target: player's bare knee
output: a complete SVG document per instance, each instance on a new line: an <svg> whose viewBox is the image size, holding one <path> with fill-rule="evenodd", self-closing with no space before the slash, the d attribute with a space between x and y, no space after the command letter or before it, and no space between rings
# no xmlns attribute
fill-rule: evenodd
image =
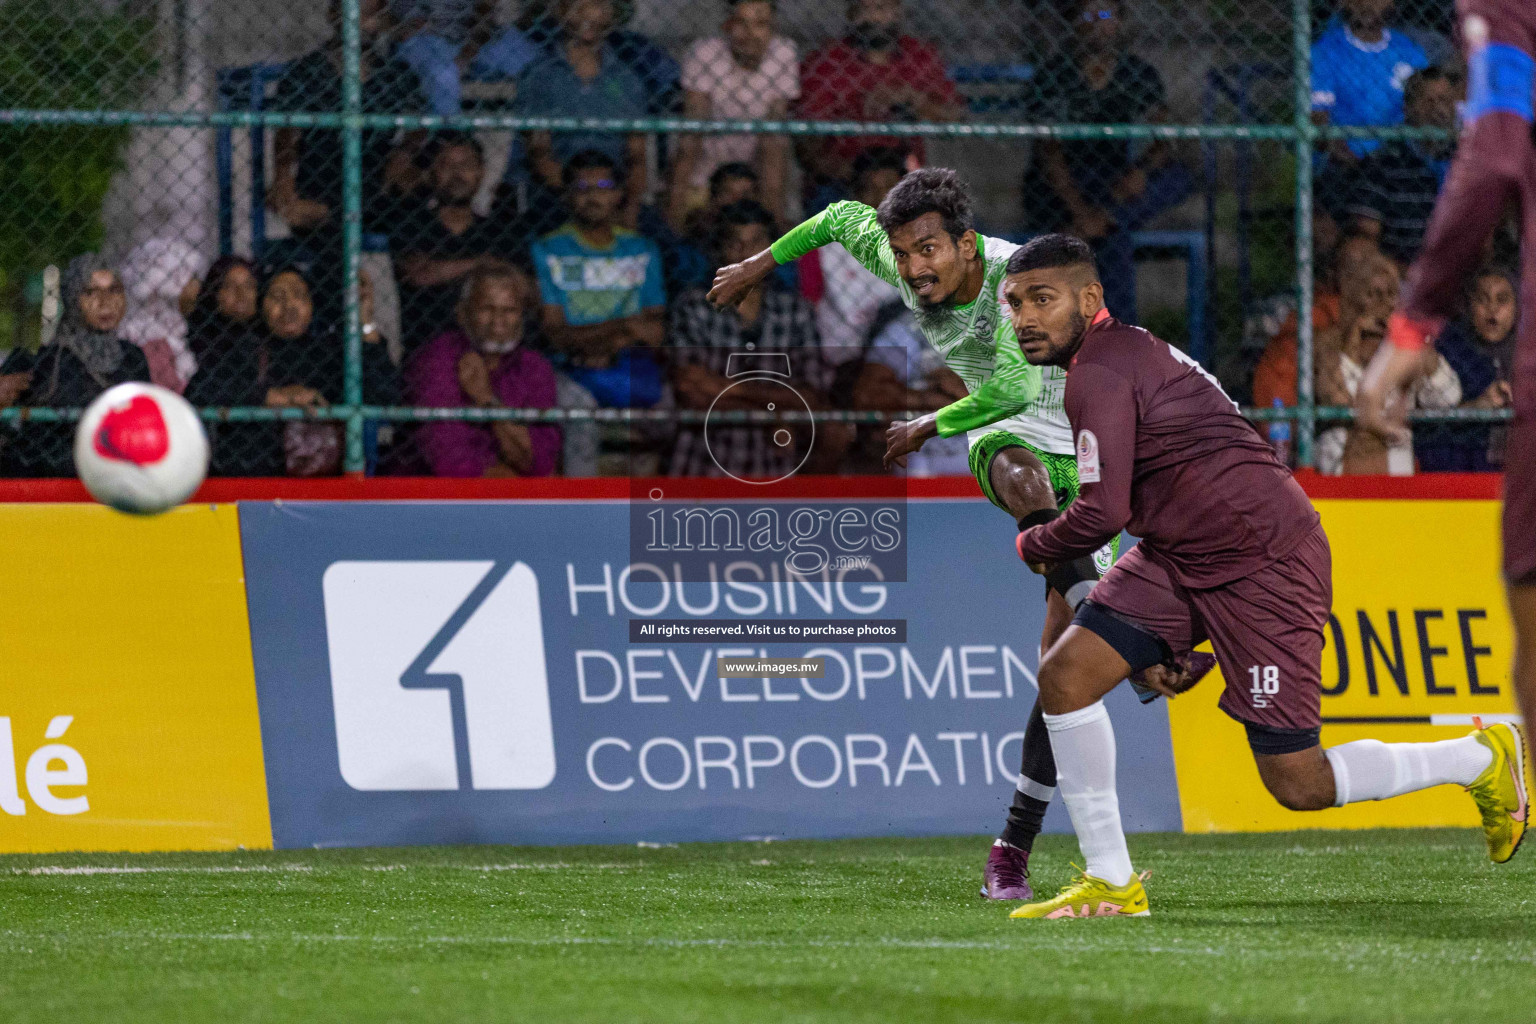
<svg viewBox="0 0 1536 1024"><path fill-rule="evenodd" d="M1087 667L1078 662L1059 646L1046 654L1038 673L1039 699L1043 710L1049 714L1066 714L1088 706L1103 697Z"/></svg>
<svg viewBox="0 0 1536 1024"><path fill-rule="evenodd" d="M1003 450L993 459L988 472L995 493L1015 518L1021 518L1039 510L1056 507L1055 495L1048 471L1033 455L1023 448L1014 447Z"/></svg>
<svg viewBox="0 0 1536 1024"><path fill-rule="evenodd" d="M1307 751L1278 756L1257 756L1256 761L1261 778L1266 788L1281 806L1294 811L1322 810L1334 806L1335 792L1332 770L1323 756L1320 748L1314 747Z"/></svg>
<svg viewBox="0 0 1536 1024"><path fill-rule="evenodd" d="M1041 700L1045 701L1048 696L1058 695L1064 691L1067 683L1067 673L1060 659L1053 658L1049 650L1042 659L1037 675L1037 683Z"/></svg>
<svg viewBox="0 0 1536 1024"><path fill-rule="evenodd" d="M1305 811L1320 810L1333 806L1332 793L1331 789L1326 792L1320 787L1305 781L1287 780L1281 782L1271 782L1267 783L1270 792L1282 807L1295 811Z"/></svg>
<svg viewBox="0 0 1536 1024"><path fill-rule="evenodd" d="M1073 610L1059 593L1052 590L1047 592L1046 603L1047 607L1040 648L1042 657L1061 637L1073 620Z"/></svg>
<svg viewBox="0 0 1536 1024"><path fill-rule="evenodd" d="M1041 662L1037 678L1041 706L1049 714L1062 714L1076 709L1073 702L1073 674L1067 657L1048 651Z"/></svg>

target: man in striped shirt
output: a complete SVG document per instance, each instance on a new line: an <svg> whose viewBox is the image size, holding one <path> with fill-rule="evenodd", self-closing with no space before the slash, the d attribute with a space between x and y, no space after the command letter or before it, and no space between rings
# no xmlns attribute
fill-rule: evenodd
<svg viewBox="0 0 1536 1024"><path fill-rule="evenodd" d="M1454 152L1454 140L1408 139L1390 141L1362 160L1348 208L1357 233L1376 239L1385 254L1406 265L1416 256ZM1450 72L1433 65L1415 73L1405 87L1405 108L1408 126L1454 129L1460 82Z"/></svg>
<svg viewBox="0 0 1536 1024"><path fill-rule="evenodd" d="M701 288L688 288L672 305L667 337L674 393L680 407L703 411L727 409L749 411L771 408L774 401L799 400L821 408L830 379L822 353L812 307L801 295L770 282L744 299L736 309L716 307ZM728 476L750 482L772 482L794 473L805 459L805 471L830 470L840 458L852 433L847 430L819 430L813 446L793 424L739 425L710 424L706 427L682 426L677 433L667 471L670 476ZM763 249L772 240L775 219L758 203L746 200L725 206L717 215L713 248L723 263L735 263ZM789 376L749 372L758 368L740 355L748 350L787 355Z"/></svg>
<svg viewBox="0 0 1536 1024"><path fill-rule="evenodd" d="M1077 497L1079 486L1072 434L1063 406L1065 372L1059 367L1034 367L1024 358L1000 301L1000 286L1016 244L976 233L970 193L952 169L928 168L908 174L889 192L877 210L856 202L839 202L789 232L769 248L719 271L709 298L723 306L738 303L782 265L826 244L839 243L870 271L898 289L902 301L913 310L925 337L966 385L969 395L940 410L889 425L886 465L900 464L933 436L969 435L971 468L985 496L1010 514L1022 530L1054 520ZM984 878L984 895L998 899L1031 899L1026 860L1057 783L1055 765L1039 705L1035 706L1026 730L1020 779L1006 827L992 848ZM1073 612L1112 562L1116 540L1097 552L1055 565L1048 574L1047 610L1041 650L1048 649L1068 626ZM1148 677L1181 690L1204 673L1173 666L1149 669Z"/></svg>

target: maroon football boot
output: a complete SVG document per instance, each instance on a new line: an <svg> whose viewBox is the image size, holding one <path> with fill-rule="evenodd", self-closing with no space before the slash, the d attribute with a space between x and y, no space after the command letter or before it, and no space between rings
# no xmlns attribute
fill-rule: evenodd
<svg viewBox="0 0 1536 1024"><path fill-rule="evenodd" d="M984 884L980 894L989 899L1000 900L1032 900L1034 893L1029 883L1027 869L1029 852L997 840L990 849L984 873Z"/></svg>

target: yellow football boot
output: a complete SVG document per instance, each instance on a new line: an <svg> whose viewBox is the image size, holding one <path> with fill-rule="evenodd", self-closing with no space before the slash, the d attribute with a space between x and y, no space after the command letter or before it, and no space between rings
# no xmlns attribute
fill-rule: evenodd
<svg viewBox="0 0 1536 1024"><path fill-rule="evenodd" d="M1084 872L1066 886L1053 899L1022 905L1009 914L1011 918L1052 919L1122 916L1142 917L1150 915L1147 896L1142 883L1151 872L1134 875L1126 885L1117 887Z"/></svg>
<svg viewBox="0 0 1536 1024"><path fill-rule="evenodd" d="M1509 723L1496 723L1471 734L1482 744L1490 749L1493 755L1490 765L1468 788L1481 813L1490 859L1495 863L1505 863L1514 855L1525 835L1529 808L1529 795L1526 774L1526 751L1524 739L1518 728Z"/></svg>

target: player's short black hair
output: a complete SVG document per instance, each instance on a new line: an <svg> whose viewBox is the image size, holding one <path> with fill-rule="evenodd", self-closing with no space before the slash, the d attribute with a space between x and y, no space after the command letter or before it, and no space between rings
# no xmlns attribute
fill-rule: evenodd
<svg viewBox="0 0 1536 1024"><path fill-rule="evenodd" d="M610 171L616 181L622 184L624 177L623 171L618 161L604 153L596 150L583 150L573 155L564 166L562 176L564 186L569 188L582 172L595 169Z"/></svg>
<svg viewBox="0 0 1536 1024"><path fill-rule="evenodd" d="M747 179L759 185L761 181L760 176L756 169L747 163L738 161L724 163L717 167L711 174L708 180L708 191L711 196L717 195L727 181L734 179Z"/></svg>
<svg viewBox="0 0 1536 1024"><path fill-rule="evenodd" d="M1036 237L1014 252L1006 265L1006 273L1010 275L1026 272L1031 270L1086 266L1097 276L1097 264L1091 247L1083 239L1068 234L1054 233Z"/></svg>
<svg viewBox="0 0 1536 1024"><path fill-rule="evenodd" d="M973 203L968 189L954 170L945 168L925 168L907 174L887 195L877 210L877 219L881 228L888 233L929 213L939 213L947 234L955 241L974 228Z"/></svg>
<svg viewBox="0 0 1536 1024"><path fill-rule="evenodd" d="M735 8L741 4L758 2L767 3L772 8L777 8L777 0L725 0L725 6L728 11L734 12Z"/></svg>

